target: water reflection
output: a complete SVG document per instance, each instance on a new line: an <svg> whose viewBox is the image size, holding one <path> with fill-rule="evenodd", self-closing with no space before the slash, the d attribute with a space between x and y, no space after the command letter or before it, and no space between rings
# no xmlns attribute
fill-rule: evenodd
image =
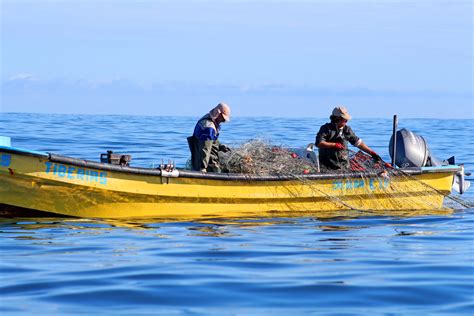
<svg viewBox="0 0 474 316"><path fill-rule="evenodd" d="M324 225L318 225L317 228L322 231L348 231L352 229L355 229L356 227L346 226L325 225ZM361 227L357 227L358 228L363 228L363 226Z"/></svg>
<svg viewBox="0 0 474 316"><path fill-rule="evenodd" d="M234 237L239 235L237 234L232 233L223 226L218 226L210 225L212 226L191 227L187 229L193 233L188 234L191 236L212 237Z"/></svg>
<svg viewBox="0 0 474 316"><path fill-rule="evenodd" d="M47 229L88 230L106 231L117 228L122 228L134 230L158 230L164 225L191 225L190 231L200 231L192 236L228 236L223 227L227 226L243 228L248 227L278 226L299 224L303 221L310 221L318 223L344 222L371 219L414 218L424 216L445 216L452 215L455 210L449 209L436 210L422 211L405 210L387 212L383 211L371 212L353 210L340 212L329 212L334 216L329 216L328 212L290 212L283 214L288 217L276 217L272 218L262 217L230 218L221 217L211 218L167 219L140 218L136 219L92 219L52 217L26 218L21 217L15 218L0 218L0 233L11 233L21 231L30 231ZM327 224L315 226L321 231L345 231L362 228L348 225L332 225Z"/></svg>
<svg viewBox="0 0 474 316"><path fill-rule="evenodd" d="M107 224L102 221L98 221L86 219L73 219L69 218L66 220L60 217L56 218L47 218L42 217L38 218L0 218L0 228L1 232L7 232L12 229L30 230L55 229L61 229L61 228L73 230L96 229L111 229L113 226Z"/></svg>

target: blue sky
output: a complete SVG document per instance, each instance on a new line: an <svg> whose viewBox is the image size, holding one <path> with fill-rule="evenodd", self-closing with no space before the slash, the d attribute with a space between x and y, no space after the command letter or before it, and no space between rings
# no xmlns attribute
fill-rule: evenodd
<svg viewBox="0 0 474 316"><path fill-rule="evenodd" d="M473 118L472 0L417 0L355 1L351 0L277 1L240 1L236 0L204 1L81 1L1 0L1 112L169 115L199 116L220 101L229 102L235 116L327 117L334 105L345 104L355 117L388 117L398 113L401 117L432 118Z"/></svg>

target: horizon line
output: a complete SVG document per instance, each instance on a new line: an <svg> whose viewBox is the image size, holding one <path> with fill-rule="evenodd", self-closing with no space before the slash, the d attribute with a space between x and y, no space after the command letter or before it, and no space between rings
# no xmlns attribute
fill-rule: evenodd
<svg viewBox="0 0 474 316"><path fill-rule="evenodd" d="M83 116L122 116L145 117L171 117L194 118L198 118L203 115L167 115L145 114L125 114L121 113L117 114L107 113L61 113L53 112L49 113L45 112L4 112L0 110L0 114L23 114L46 115L57 115L72 116L76 115ZM293 119L329 119L329 116L325 117L313 117L309 116L305 117L301 116L262 116L258 115L254 116L250 115L233 115L232 118L254 118ZM401 117L404 119L433 120L474 120L474 117L454 118L426 117ZM370 117L356 117L355 120L362 119L374 119L393 120L393 116L389 117ZM399 118L400 118L400 115L394 114ZM354 118L351 120L354 121Z"/></svg>

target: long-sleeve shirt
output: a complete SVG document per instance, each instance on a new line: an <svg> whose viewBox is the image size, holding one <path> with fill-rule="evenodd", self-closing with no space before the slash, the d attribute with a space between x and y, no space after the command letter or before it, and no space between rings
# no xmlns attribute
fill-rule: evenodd
<svg viewBox="0 0 474 316"><path fill-rule="evenodd" d="M218 150L219 152L219 141L218 141L220 126L215 123L211 118L209 114L205 114L196 124L193 135L196 139L197 145L196 151L191 155L197 155L196 163L193 167L197 170L205 169L214 172L220 172L219 159Z"/></svg>

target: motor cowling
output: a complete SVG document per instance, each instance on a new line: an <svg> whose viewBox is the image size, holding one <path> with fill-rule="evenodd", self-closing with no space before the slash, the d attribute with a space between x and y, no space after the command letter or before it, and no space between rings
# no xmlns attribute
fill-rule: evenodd
<svg viewBox="0 0 474 316"><path fill-rule="evenodd" d="M411 167L440 166L445 165L454 164L454 156L446 160L441 160L435 157L430 151L427 142L423 137L412 132L406 129L402 129L397 132L395 165L402 168ZM390 140L389 149L390 156L393 160L393 135Z"/></svg>
<svg viewBox="0 0 474 316"><path fill-rule="evenodd" d="M430 151L427 142L423 137L412 132L406 129L402 129L396 132L395 165L401 168L414 167L427 167L432 166L455 165L455 158L453 156L445 160L441 160L435 157ZM461 194L470 188L470 182L465 180L465 175L464 168L461 164L461 169L454 178L453 183L453 189ZM390 156L393 161L393 134L389 144L389 150Z"/></svg>

